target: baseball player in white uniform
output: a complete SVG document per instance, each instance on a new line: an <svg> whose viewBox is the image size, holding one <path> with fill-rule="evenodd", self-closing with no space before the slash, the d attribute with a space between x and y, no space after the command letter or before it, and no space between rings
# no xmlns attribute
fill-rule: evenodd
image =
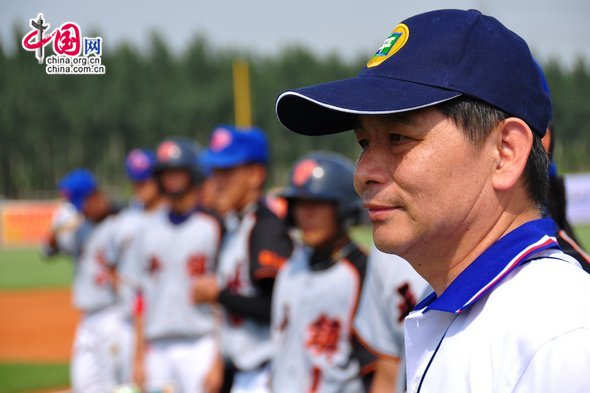
<svg viewBox="0 0 590 393"><path fill-rule="evenodd" d="M405 389L405 371L403 355L404 351L404 333L403 322L405 318L421 299L431 293L432 289L422 277L403 259L395 255L383 253L373 246L369 255L367 271L364 286L354 324L355 332L360 341L374 353L378 358L370 393L397 392L403 393Z"/></svg>
<svg viewBox="0 0 590 393"><path fill-rule="evenodd" d="M292 252L292 244L286 224L273 208L274 204L264 197L262 192L266 176L266 165L268 161L268 148L265 134L259 129L238 129L228 126L221 126L213 132L206 160L213 167L216 201L215 206L224 216L226 232L219 258L217 277L210 276L197 279L193 295L198 303L220 304L225 312L222 334L223 355L235 372L231 389L232 393L248 393L268 392L270 388L270 361L273 350L270 334L271 299L274 280L279 268Z"/></svg>
<svg viewBox="0 0 590 393"><path fill-rule="evenodd" d="M122 361L122 379L127 385L133 381L133 362L135 350L135 321L134 314L141 283L142 271L133 251L133 244L141 234L153 215L161 212L164 199L155 180L152 175L156 162L155 154L151 151L146 149L133 149L127 156L125 162L125 169L128 177L132 184L134 198L129 207L118 213L115 228L112 232L106 257L110 264L116 266L117 274L117 288L118 302L125 321L125 328L121 332L124 342L121 352Z"/></svg>
<svg viewBox="0 0 590 393"><path fill-rule="evenodd" d="M85 217L84 223L79 227L75 234L73 297L74 306L82 312L82 318L78 326L74 341L71 365L71 382L73 391L83 393L91 392L102 393L111 391L122 382L122 367L120 354L122 347L121 331L123 327L123 321L120 310L116 305L117 300L115 285L116 275L114 266L110 265L106 256L109 238L115 229L116 219L111 206L99 189L96 180L89 171L78 169L67 174L60 182L60 188L67 198Z"/></svg>
<svg viewBox="0 0 590 393"><path fill-rule="evenodd" d="M353 335L353 322L363 287L367 256L349 237L348 228L358 218L361 207L360 199L353 188L354 163L342 156L326 152L313 152L299 159L293 166L288 187L281 193L288 201L289 220L300 234L301 242L277 276L273 297L272 322L272 335L275 348L272 364L272 392L355 393L365 391L365 387L370 385L374 357L356 341Z"/></svg>
<svg viewBox="0 0 590 393"><path fill-rule="evenodd" d="M75 206L65 199L64 199L56 209L53 214L51 219L50 232L47 241L42 244L41 249L41 254L45 257L51 257L58 254L73 256L76 248L76 240L75 235L76 231L83 222L83 215L78 212Z"/></svg>
<svg viewBox="0 0 590 393"><path fill-rule="evenodd" d="M282 123L295 132L315 135L334 133L353 129L361 150L354 182L373 223L373 240L380 250L402 256L432 287L435 292L417 305L404 321L408 392L587 392L590 385L590 278L575 260L561 251L555 237L555 221L542 218L542 208L547 194L549 159L541 141L551 115L551 101L543 89L541 78L526 42L495 19L474 10L438 10L414 16L397 25L357 77L285 92L279 98L276 109Z"/></svg>
<svg viewBox="0 0 590 393"><path fill-rule="evenodd" d="M208 305L194 305L191 299L191 288L196 278L213 271L221 239L221 227L218 220L199 209L197 188L202 180L202 176L197 166L197 149L186 140L170 139L159 144L154 173L163 194L168 197L169 207L145 221L142 235L134 243L135 258L143 273L142 290L144 302L138 313L142 323L138 324L136 356L136 382L149 390L164 390L176 393L197 393L210 391L208 376L215 362L218 351L218 343L215 336L216 322L213 308Z"/></svg>

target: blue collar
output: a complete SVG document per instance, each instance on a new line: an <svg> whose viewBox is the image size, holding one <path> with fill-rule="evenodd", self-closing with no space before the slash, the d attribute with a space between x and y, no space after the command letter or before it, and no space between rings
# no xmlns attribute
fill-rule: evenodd
<svg viewBox="0 0 590 393"><path fill-rule="evenodd" d="M181 213L177 213L171 210L168 213L168 218L170 222L174 225L180 225L182 224L190 217L196 212L198 211L198 208L193 208L186 212Z"/></svg>
<svg viewBox="0 0 590 393"><path fill-rule="evenodd" d="M424 312L430 309L453 313L460 313L465 309L473 304L500 282L512 271L528 259L531 255L550 248L559 248L555 236L555 222L550 219L540 219L528 222L507 234L498 240L471 263L448 287L438 299L434 292L418 304L414 310L426 308Z"/></svg>

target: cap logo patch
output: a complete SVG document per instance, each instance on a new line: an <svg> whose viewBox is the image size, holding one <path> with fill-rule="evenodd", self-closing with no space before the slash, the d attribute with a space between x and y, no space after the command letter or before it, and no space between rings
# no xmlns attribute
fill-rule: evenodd
<svg viewBox="0 0 590 393"><path fill-rule="evenodd" d="M217 128L214 132L211 138L210 149L215 152L218 152L224 149L231 144L232 140L232 135L228 129L222 128Z"/></svg>
<svg viewBox="0 0 590 393"><path fill-rule="evenodd" d="M176 158L180 157L181 153L179 146L175 142L171 141L166 141L158 148L157 155L159 161L166 162Z"/></svg>
<svg viewBox="0 0 590 393"><path fill-rule="evenodd" d="M368 62L366 66L370 68L377 66L400 50L406 43L409 37L409 29L407 25L400 23L394 29L391 33L385 40L381 46Z"/></svg>
<svg viewBox="0 0 590 393"><path fill-rule="evenodd" d="M138 150L133 150L130 154L128 158L128 162L130 167L136 170L142 171L147 169L150 165L149 159L142 151Z"/></svg>
<svg viewBox="0 0 590 393"><path fill-rule="evenodd" d="M306 159L297 164L294 170L293 174L292 181L295 186L300 186L306 183L309 179L315 170L318 166L317 162L311 159Z"/></svg>

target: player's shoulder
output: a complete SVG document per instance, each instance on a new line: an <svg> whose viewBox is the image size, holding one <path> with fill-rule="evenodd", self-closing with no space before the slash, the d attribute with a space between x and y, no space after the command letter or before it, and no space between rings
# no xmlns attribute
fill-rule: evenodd
<svg viewBox="0 0 590 393"><path fill-rule="evenodd" d="M273 243L281 243L280 249L287 247L285 251L289 256L292 250L292 242L289 233L288 225L285 218L277 214L274 210L270 208L266 198L262 198L257 204L254 214L255 221L250 234L251 247L263 244L267 247L273 245Z"/></svg>
<svg viewBox="0 0 590 393"><path fill-rule="evenodd" d="M258 206L256 212L256 216L259 218L268 218L272 219L285 220L287 215L287 203L285 199L271 194L265 194L258 202Z"/></svg>
<svg viewBox="0 0 590 393"><path fill-rule="evenodd" d="M282 211L278 204L272 196L265 196L259 200L253 213L255 221L254 227L257 229L284 228L286 229L287 225L285 217L282 213Z"/></svg>
<svg viewBox="0 0 590 393"><path fill-rule="evenodd" d="M350 263L358 273L364 276L367 268L368 256L365 250L360 247L359 245L352 241L347 247L349 248L346 253L345 260Z"/></svg>
<svg viewBox="0 0 590 393"><path fill-rule="evenodd" d="M590 276L580 266L579 262L572 257L564 253L560 250L546 250L536 255L535 259L523 265L506 285L510 289L517 291L519 286L526 286L538 297L542 297L543 301L560 303L565 298L569 299L568 304L570 299L580 296L585 296L584 300L590 308ZM560 296L555 296L558 292Z"/></svg>
<svg viewBox="0 0 590 393"><path fill-rule="evenodd" d="M492 313L509 315L510 323L530 328L539 333L550 334L554 332L564 331L580 324L590 326L590 276L581 269L575 260L558 250L546 250L532 260L524 264L514 272L490 294L486 306ZM555 318L557 312L560 318Z"/></svg>

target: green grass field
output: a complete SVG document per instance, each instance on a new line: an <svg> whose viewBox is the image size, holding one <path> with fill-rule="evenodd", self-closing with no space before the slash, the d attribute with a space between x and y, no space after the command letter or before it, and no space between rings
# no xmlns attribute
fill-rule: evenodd
<svg viewBox="0 0 590 393"><path fill-rule="evenodd" d="M64 257L59 257L47 259L42 258L37 249L0 249L0 290L7 289L23 289L36 288L67 287L70 285L72 274L72 265L71 261Z"/></svg>
<svg viewBox="0 0 590 393"><path fill-rule="evenodd" d="M586 251L590 251L590 225L588 226L582 226L578 227L574 230L581 244L580 244Z"/></svg>
<svg viewBox="0 0 590 393"><path fill-rule="evenodd" d="M22 290L42 288L69 287L72 275L72 264L67 258L61 257L49 259L43 259L37 249L0 249L0 290ZM21 393L34 392L45 389L64 387L69 386L69 365L65 363L52 364L42 363L0 363L0 393Z"/></svg>
<svg viewBox="0 0 590 393"><path fill-rule="evenodd" d="M72 274L72 263L66 258L57 258L49 260L44 260L36 249L26 249L10 250L0 249L0 291L17 289L22 290L36 288L63 287L69 286ZM0 393L24 393L46 388L68 386L68 364L30 364L0 363ZM353 238L368 249L371 244L371 231L367 228L355 228L352 234ZM584 247L588 247L590 243L590 226L576 228L576 233Z"/></svg>
<svg viewBox="0 0 590 393"><path fill-rule="evenodd" d="M18 393L33 392L50 388L66 388L69 384L69 364L31 364L9 363L0 363L0 393Z"/></svg>

